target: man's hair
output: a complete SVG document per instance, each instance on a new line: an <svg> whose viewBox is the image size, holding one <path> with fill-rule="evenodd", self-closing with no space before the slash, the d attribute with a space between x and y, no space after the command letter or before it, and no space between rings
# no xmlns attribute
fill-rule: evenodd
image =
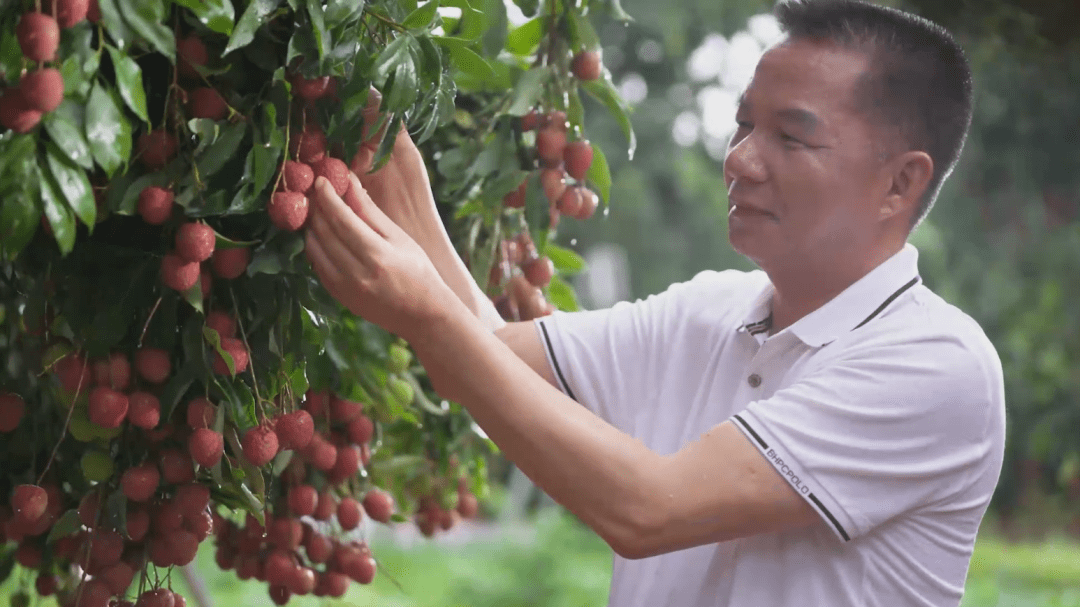
<svg viewBox="0 0 1080 607"><path fill-rule="evenodd" d="M869 68L856 85L854 93L856 108L886 133L896 133L900 141L886 143L886 148L898 143L929 154L933 162L933 174L913 216L910 228L914 229L926 216L938 195L944 181L956 165L966 139L972 116L972 79L970 66L960 45L943 27L913 14L856 0L780 0L773 11L781 28L791 39L832 42L842 47L866 52Z"/></svg>

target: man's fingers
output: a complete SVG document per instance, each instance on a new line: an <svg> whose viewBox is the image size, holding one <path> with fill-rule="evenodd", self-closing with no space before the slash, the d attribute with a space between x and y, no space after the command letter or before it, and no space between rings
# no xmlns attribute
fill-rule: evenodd
<svg viewBox="0 0 1080 607"><path fill-rule="evenodd" d="M350 187L345 196L344 201L361 219L372 227L383 237L388 239L392 236L396 236L401 229L376 205L367 193L356 175L349 173Z"/></svg>
<svg viewBox="0 0 1080 607"><path fill-rule="evenodd" d="M328 180L320 176L315 183L315 200L317 208L312 227L333 236L320 237L325 242L334 237L343 244L362 264L369 265L373 262L373 254L381 248L387 246L385 239L349 207L334 191ZM321 225L313 225L321 222Z"/></svg>
<svg viewBox="0 0 1080 607"><path fill-rule="evenodd" d="M308 230L305 240L305 254L311 264L313 269L323 284L333 296L342 289L343 277L326 253L316 232Z"/></svg>

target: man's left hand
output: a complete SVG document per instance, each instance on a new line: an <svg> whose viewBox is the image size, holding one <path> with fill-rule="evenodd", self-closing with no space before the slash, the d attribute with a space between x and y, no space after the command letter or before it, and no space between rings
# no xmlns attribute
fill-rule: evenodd
<svg viewBox="0 0 1080 607"><path fill-rule="evenodd" d="M375 205L355 175L349 174L350 186L343 199L338 196L329 182L321 177L316 180L306 237L306 254L320 280L333 297L354 313L411 342L421 337L421 331L461 303L442 279L423 249Z"/></svg>

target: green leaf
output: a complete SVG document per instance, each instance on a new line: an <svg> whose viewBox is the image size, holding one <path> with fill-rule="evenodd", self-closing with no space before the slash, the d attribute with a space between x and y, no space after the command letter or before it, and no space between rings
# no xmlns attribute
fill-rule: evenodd
<svg viewBox="0 0 1080 607"><path fill-rule="evenodd" d="M76 221L74 213L63 201L63 194L53 177L43 170L41 196L45 214L52 229L54 238L58 245L62 254L66 256L74 247L76 236Z"/></svg>
<svg viewBox="0 0 1080 607"><path fill-rule="evenodd" d="M602 200L607 205L611 204L609 200L612 181L610 170L606 157L600 147L596 145L592 145L593 153L593 160L586 174L586 180L598 189Z"/></svg>
<svg viewBox="0 0 1080 607"><path fill-rule="evenodd" d="M199 176L203 181L215 174L230 160L234 157L238 148L248 132L249 126L247 122L239 122L225 127L216 141L210 145L202 155L197 158L196 164L198 168Z"/></svg>
<svg viewBox="0 0 1080 607"><path fill-rule="evenodd" d="M513 0L514 4L518 6L518 7L526 17L531 17L537 14L539 7L539 0Z"/></svg>
<svg viewBox="0 0 1080 607"><path fill-rule="evenodd" d="M51 139L64 151L68 158L85 169L93 169L93 160L88 143L85 136L85 110L83 105L69 99L64 99L60 106L55 110L45 115L42 121Z"/></svg>
<svg viewBox="0 0 1080 607"><path fill-rule="evenodd" d="M458 22L458 26L453 33L455 37L461 38L469 41L473 41L480 37L484 32L486 23L486 18L482 12L470 7L463 7L461 17Z"/></svg>
<svg viewBox="0 0 1080 607"><path fill-rule="evenodd" d="M478 54L465 44L452 38L440 37L433 37L434 40L448 49L454 66L459 70L476 78L485 79L494 77L495 73L492 67Z"/></svg>
<svg viewBox="0 0 1080 607"><path fill-rule="evenodd" d="M173 0L174 2L191 10L198 20L212 31L225 35L230 35L233 30L235 18L233 3L229 0Z"/></svg>
<svg viewBox="0 0 1080 607"><path fill-rule="evenodd" d="M0 71L6 74L19 74L23 67L23 54L17 40L16 36L8 34L0 37Z"/></svg>
<svg viewBox="0 0 1080 607"><path fill-rule="evenodd" d="M330 34L326 27L321 0L307 0L306 5L306 10L311 21L312 29L317 46L319 59L322 59L327 53L331 43Z"/></svg>
<svg viewBox="0 0 1080 607"><path fill-rule="evenodd" d="M228 44L222 54L227 55L234 50L248 45L254 38L255 32L263 25L264 19L280 5L279 0L252 0L240 18L230 37Z"/></svg>
<svg viewBox="0 0 1080 607"><path fill-rule="evenodd" d="M629 116L629 108L621 98L609 79L603 78L582 83L581 86L592 96L606 106L609 111L618 123L628 141L628 159L632 160L636 147L636 137Z"/></svg>
<svg viewBox="0 0 1080 607"><path fill-rule="evenodd" d="M541 171L534 171L528 180L526 190L526 199L524 215L537 250L543 250L546 245L548 230L550 226L550 204L545 194L539 176Z"/></svg>
<svg viewBox="0 0 1080 607"><path fill-rule="evenodd" d="M101 21L109 35L117 47L121 49L125 49L129 47L136 35L124 20L118 0L98 0L98 4L102 15Z"/></svg>
<svg viewBox="0 0 1080 607"><path fill-rule="evenodd" d="M137 211L138 197L145 188L151 186L156 186L163 187L171 180L166 172L155 172L143 175L131 182L123 191L119 201L110 206L114 212L123 215L134 215Z"/></svg>
<svg viewBox="0 0 1080 607"><path fill-rule="evenodd" d="M96 206L90 183L85 172L64 155L57 145L50 143L47 147L47 160L51 175L58 186L63 198L79 218L92 230L96 222Z"/></svg>
<svg viewBox="0 0 1080 607"><path fill-rule="evenodd" d="M600 49L601 45L598 35L588 17L576 11L569 11L571 17L569 22L570 28L570 41L572 48L579 50L590 50L595 51Z"/></svg>
<svg viewBox="0 0 1080 607"><path fill-rule="evenodd" d="M413 51L420 51L411 47L416 44L415 38L408 34L403 34L399 36L384 49L372 67L372 80L383 93L381 110L385 112L398 112L407 109L413 102L418 94L416 68Z"/></svg>
<svg viewBox="0 0 1080 607"><path fill-rule="evenodd" d="M60 538L71 535L80 529L81 523L78 515L78 511L75 507L64 513L53 525L46 540L46 544L52 544Z"/></svg>
<svg viewBox="0 0 1080 607"><path fill-rule="evenodd" d="M558 276L553 276L547 287L547 299L560 310L569 312L578 311L580 307L575 294L571 286Z"/></svg>
<svg viewBox="0 0 1080 607"><path fill-rule="evenodd" d="M328 0L324 13L324 17L328 28L333 29L343 24L355 21L361 17L366 3L362 0Z"/></svg>
<svg viewBox="0 0 1080 607"><path fill-rule="evenodd" d="M527 56L532 54L537 48L543 36L543 19L539 18L534 18L515 28L508 34L506 42L506 49L512 53L519 56Z"/></svg>
<svg viewBox="0 0 1080 607"><path fill-rule="evenodd" d="M542 253L550 258L560 275L569 275L577 273L585 268L585 260L578 254L572 250L557 245L553 243L549 242Z"/></svg>
<svg viewBox="0 0 1080 607"><path fill-rule="evenodd" d="M439 0L430 0L414 10L402 21L402 25L407 29L418 29L425 28L430 25L437 13L437 9L439 6Z"/></svg>
<svg viewBox="0 0 1080 607"><path fill-rule="evenodd" d="M504 0L484 0L483 9L485 17L485 28L482 36L481 45L483 54L488 57L497 57L505 47L507 36L507 29L509 24L507 12Z"/></svg>
<svg viewBox="0 0 1080 607"><path fill-rule="evenodd" d="M171 27L166 26L163 22L166 16L166 0L117 0L117 5L120 10L127 25L150 45L152 49L166 56L175 64L176 42Z"/></svg>
<svg viewBox="0 0 1080 607"><path fill-rule="evenodd" d="M229 352L223 349L220 342L221 339L218 333L208 327L203 327L203 335L205 340L212 346L216 353L222 357L228 368L231 377L235 377L236 373L235 361Z"/></svg>
<svg viewBox="0 0 1080 607"><path fill-rule="evenodd" d="M614 19L622 21L635 21L623 8L620 0L605 0L609 12Z"/></svg>
<svg viewBox="0 0 1080 607"><path fill-rule="evenodd" d="M551 66L544 66L531 69L522 74L515 85L511 104L506 113L513 116L523 116L536 106L542 93L544 84L553 74Z"/></svg>
<svg viewBox="0 0 1080 607"><path fill-rule="evenodd" d="M146 98L140 66L125 53L111 46L106 46L112 59L116 77L116 81L121 96L132 111L145 122L149 122L147 110Z"/></svg>
<svg viewBox="0 0 1080 607"><path fill-rule="evenodd" d="M216 240L215 245L215 249L220 249L243 248L259 244L259 241L239 241L230 239L222 235L215 230L215 234Z"/></svg>
<svg viewBox="0 0 1080 607"><path fill-rule="evenodd" d="M132 133L130 124L123 115L114 92L106 91L99 82L91 91L86 110L86 132L91 151L95 160L110 177L130 158L132 145Z"/></svg>
<svg viewBox="0 0 1080 607"><path fill-rule="evenodd" d="M26 184L27 188L33 187L35 191L32 195L22 189L0 198L0 250L11 256L17 255L32 239L37 229L41 215L41 210L36 202L39 198L37 192L38 184Z"/></svg>

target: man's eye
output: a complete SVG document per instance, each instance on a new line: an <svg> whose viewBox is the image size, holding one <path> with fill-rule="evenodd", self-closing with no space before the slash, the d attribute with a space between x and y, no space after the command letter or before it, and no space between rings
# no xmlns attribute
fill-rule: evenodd
<svg viewBox="0 0 1080 607"><path fill-rule="evenodd" d="M801 141L785 133L780 134L782 140L786 143L798 144L802 144Z"/></svg>

